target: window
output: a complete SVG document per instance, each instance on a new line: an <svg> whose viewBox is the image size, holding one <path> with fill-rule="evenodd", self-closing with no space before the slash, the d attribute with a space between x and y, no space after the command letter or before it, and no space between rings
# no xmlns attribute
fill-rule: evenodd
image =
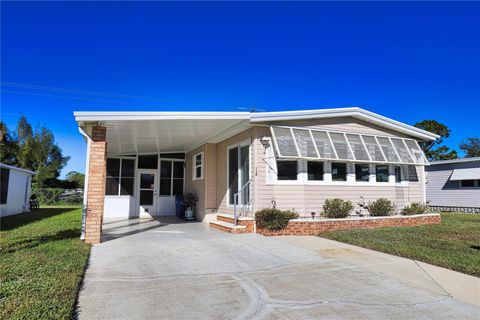
<svg viewBox="0 0 480 320"><path fill-rule="evenodd" d="M106 181L105 195L128 195L133 196L134 192L134 184L135 164L135 160L131 159L121 158L107 158Z"/></svg>
<svg viewBox="0 0 480 320"><path fill-rule="evenodd" d="M184 161L166 160L161 160L160 163L159 188L159 196L170 196L183 195L184 187Z"/></svg>
<svg viewBox="0 0 480 320"><path fill-rule="evenodd" d="M297 161L277 161L277 172L278 180L297 180L298 168L298 166Z"/></svg>
<svg viewBox="0 0 480 320"><path fill-rule="evenodd" d="M314 162L310 161L307 163L308 179L310 181L319 181L323 180L324 168L324 163L322 162Z"/></svg>
<svg viewBox="0 0 480 320"><path fill-rule="evenodd" d="M142 155L138 156L138 168L141 169L157 169L158 167L158 156L156 155Z"/></svg>
<svg viewBox="0 0 480 320"><path fill-rule="evenodd" d="M408 179L407 180L411 182L418 182L419 180L417 173L416 167L414 165L410 165L406 168L408 168L407 175Z"/></svg>
<svg viewBox="0 0 480 320"><path fill-rule="evenodd" d="M121 169L120 182L120 195L133 195L134 193L134 184L135 164L135 160L131 159L122 159L121 163L122 163Z"/></svg>
<svg viewBox="0 0 480 320"><path fill-rule="evenodd" d="M355 164L355 171L356 181L359 182L368 182L369 180L369 165L367 164Z"/></svg>
<svg viewBox="0 0 480 320"><path fill-rule="evenodd" d="M376 182L388 182L389 176L389 166L387 165L377 165L376 168Z"/></svg>
<svg viewBox="0 0 480 320"><path fill-rule="evenodd" d="M395 169L395 181L396 183L400 183L402 180L402 168L399 166L395 166L394 171Z"/></svg>
<svg viewBox="0 0 480 320"><path fill-rule="evenodd" d="M169 196L171 195L172 181L172 161L161 161L160 164L160 186L159 195L161 196L165 196L163 195Z"/></svg>
<svg viewBox="0 0 480 320"><path fill-rule="evenodd" d="M460 180L460 184L461 188L471 188L478 187L480 181L478 180Z"/></svg>
<svg viewBox="0 0 480 320"><path fill-rule="evenodd" d="M332 181L346 181L347 179L347 164L345 163L333 163L331 164L332 168Z"/></svg>
<svg viewBox="0 0 480 320"><path fill-rule="evenodd" d="M193 156L193 180L196 180L203 179L203 163L204 153L202 152Z"/></svg>
<svg viewBox="0 0 480 320"><path fill-rule="evenodd" d="M8 189L9 179L10 169L6 168L1 168L0 183L0 204L5 204L7 203L8 193Z"/></svg>

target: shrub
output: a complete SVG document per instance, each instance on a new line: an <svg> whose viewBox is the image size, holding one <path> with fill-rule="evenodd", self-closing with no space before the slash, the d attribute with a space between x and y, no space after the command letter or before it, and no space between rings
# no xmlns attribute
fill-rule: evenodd
<svg viewBox="0 0 480 320"><path fill-rule="evenodd" d="M427 212L428 208L428 206L424 204L418 202L414 202L404 208L402 212L403 215L412 215L423 214Z"/></svg>
<svg viewBox="0 0 480 320"><path fill-rule="evenodd" d="M387 199L383 198L380 198L375 201L369 203L368 206L368 212L369 210L371 216L387 216L392 215L395 209L395 206L393 202Z"/></svg>
<svg viewBox="0 0 480 320"><path fill-rule="evenodd" d="M287 211L271 208L267 208L256 212L255 215L256 226L263 229L274 230L280 230L286 228L288 224L289 220L293 219L298 218L298 214L292 211L287 210Z"/></svg>
<svg viewBox="0 0 480 320"><path fill-rule="evenodd" d="M346 201L339 198L335 198L333 199L329 199L325 200L325 202L323 206L323 213L322 215L327 218L343 218L347 217L350 212L353 208L353 206L351 202L350 201Z"/></svg>

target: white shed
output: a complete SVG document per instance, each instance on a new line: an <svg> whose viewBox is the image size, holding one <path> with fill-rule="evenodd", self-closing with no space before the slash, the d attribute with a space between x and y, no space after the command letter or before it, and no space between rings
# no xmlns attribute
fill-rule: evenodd
<svg viewBox="0 0 480 320"><path fill-rule="evenodd" d="M30 211L29 201L31 192L31 181L33 173L35 172L0 163L1 176L0 177L0 216L3 217Z"/></svg>

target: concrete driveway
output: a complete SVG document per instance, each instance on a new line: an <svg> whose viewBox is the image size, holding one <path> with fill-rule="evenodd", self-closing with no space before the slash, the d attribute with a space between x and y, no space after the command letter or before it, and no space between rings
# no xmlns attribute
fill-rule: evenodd
<svg viewBox="0 0 480 320"><path fill-rule="evenodd" d="M345 260L333 258L278 238L269 238L254 234L232 235L213 230L201 223L171 223L176 221L167 218L163 223L155 220L105 221L106 242L93 246L90 262L79 298L78 315L80 319L475 319L479 319L480 311L478 307L454 299L428 276L413 276L411 281L403 277L396 277L394 272L382 272ZM392 267L385 263L385 269Z"/></svg>

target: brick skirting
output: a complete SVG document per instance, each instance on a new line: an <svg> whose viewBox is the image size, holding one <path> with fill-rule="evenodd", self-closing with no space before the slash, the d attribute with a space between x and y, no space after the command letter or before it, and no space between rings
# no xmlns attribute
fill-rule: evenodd
<svg viewBox="0 0 480 320"><path fill-rule="evenodd" d="M322 232L360 228L374 228L389 227L412 226L416 226L430 224L437 224L441 223L441 216L438 214L425 214L423 215L402 216L382 217L346 218L347 219L320 219L316 220L308 219L298 219L290 220L286 228L282 230L272 231L273 230L262 229L257 227L256 232L265 236L272 236L291 235L296 236L317 235Z"/></svg>

